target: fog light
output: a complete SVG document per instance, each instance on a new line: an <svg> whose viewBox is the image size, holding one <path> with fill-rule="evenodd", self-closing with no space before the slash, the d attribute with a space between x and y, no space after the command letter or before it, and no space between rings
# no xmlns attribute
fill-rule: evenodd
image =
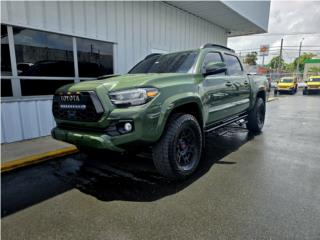
<svg viewBox="0 0 320 240"><path fill-rule="evenodd" d="M132 129L132 124L127 122L127 123L124 124L124 129L128 132L130 132Z"/></svg>

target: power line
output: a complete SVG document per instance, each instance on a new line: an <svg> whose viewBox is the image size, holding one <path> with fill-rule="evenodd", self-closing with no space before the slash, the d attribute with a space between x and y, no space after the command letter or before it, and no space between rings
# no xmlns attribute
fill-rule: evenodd
<svg viewBox="0 0 320 240"><path fill-rule="evenodd" d="M260 48L253 48L249 49L235 49L235 51L251 51L258 50L259 52ZM319 48L320 50L320 45L306 45L302 47L305 47L310 48L308 47L315 48ZM299 47L299 45L295 46L284 46L284 48L296 48L298 49ZM280 46L274 46L269 48L271 52L271 49L280 49ZM295 49L291 49L293 50Z"/></svg>
<svg viewBox="0 0 320 240"><path fill-rule="evenodd" d="M244 36L246 37L260 37L273 36L277 36L281 35L279 36L292 35L320 35L320 33L316 32L298 32L294 33L261 33L253 34ZM236 37L241 37L241 36L233 36ZM231 35L230 38L232 38ZM243 35L242 38L243 37L244 37Z"/></svg>

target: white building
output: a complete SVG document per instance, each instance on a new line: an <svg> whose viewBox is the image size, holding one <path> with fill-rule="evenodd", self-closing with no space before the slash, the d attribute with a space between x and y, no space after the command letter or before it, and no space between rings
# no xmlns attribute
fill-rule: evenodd
<svg viewBox="0 0 320 240"><path fill-rule="evenodd" d="M113 73L125 73L136 63L152 52L167 52L179 50L197 48L204 43L214 43L226 45L228 36L235 36L266 32L268 24L270 1L252 2L157 2L78 2L74 1L66 2L48 2L11 2L1 1L1 142L6 143L48 135L55 124L51 112L52 95L56 88L67 83L93 79L99 75Z"/></svg>

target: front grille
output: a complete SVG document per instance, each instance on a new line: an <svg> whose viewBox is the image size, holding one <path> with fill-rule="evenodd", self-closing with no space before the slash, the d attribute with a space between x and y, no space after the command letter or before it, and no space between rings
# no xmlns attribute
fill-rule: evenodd
<svg viewBox="0 0 320 240"><path fill-rule="evenodd" d="M95 92L91 91L90 92L64 93L55 94L53 98L53 104L52 109L54 117L58 119L72 121L94 122L99 120L103 114L104 110Z"/></svg>

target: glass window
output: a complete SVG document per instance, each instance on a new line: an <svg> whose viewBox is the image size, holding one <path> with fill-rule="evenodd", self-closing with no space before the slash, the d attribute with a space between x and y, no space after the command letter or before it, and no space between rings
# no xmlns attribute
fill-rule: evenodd
<svg viewBox="0 0 320 240"><path fill-rule="evenodd" d="M1 79L1 96L4 97L8 97L13 96L12 90L11 81L10 79Z"/></svg>
<svg viewBox="0 0 320 240"><path fill-rule="evenodd" d="M193 66L197 58L198 52L194 51L188 51L176 53L166 54L158 56L154 56L146 59L142 61L129 71L130 74L143 73L187 73Z"/></svg>
<svg viewBox="0 0 320 240"><path fill-rule="evenodd" d="M203 69L204 69L206 65L210 62L222 62L222 59L220 53L216 52L209 52L205 57L203 64Z"/></svg>
<svg viewBox="0 0 320 240"><path fill-rule="evenodd" d="M97 77L103 75L113 74L113 44L99 41L91 40L87 39L77 38L78 63L79 77Z"/></svg>
<svg viewBox="0 0 320 240"><path fill-rule="evenodd" d="M22 28L17 27L13 27L14 40L17 64L18 75L23 76L43 76L66 77L74 77L73 48L72 38L67 36L56 34Z"/></svg>
<svg viewBox="0 0 320 240"><path fill-rule="evenodd" d="M72 80L47 80L39 79L33 80L27 79L23 80L24 79L20 80L22 97L23 96L42 95L53 95L58 88L64 85L71 84L75 82Z"/></svg>
<svg viewBox="0 0 320 240"><path fill-rule="evenodd" d="M11 68L11 64L9 50L9 43L8 39L7 26L5 25L1 25L1 65L1 76L10 76L12 75Z"/></svg>
<svg viewBox="0 0 320 240"><path fill-rule="evenodd" d="M226 54L224 55L226 66L227 64L228 72L231 75L237 75L242 74L243 70L241 65L240 62L237 57L232 55Z"/></svg>

